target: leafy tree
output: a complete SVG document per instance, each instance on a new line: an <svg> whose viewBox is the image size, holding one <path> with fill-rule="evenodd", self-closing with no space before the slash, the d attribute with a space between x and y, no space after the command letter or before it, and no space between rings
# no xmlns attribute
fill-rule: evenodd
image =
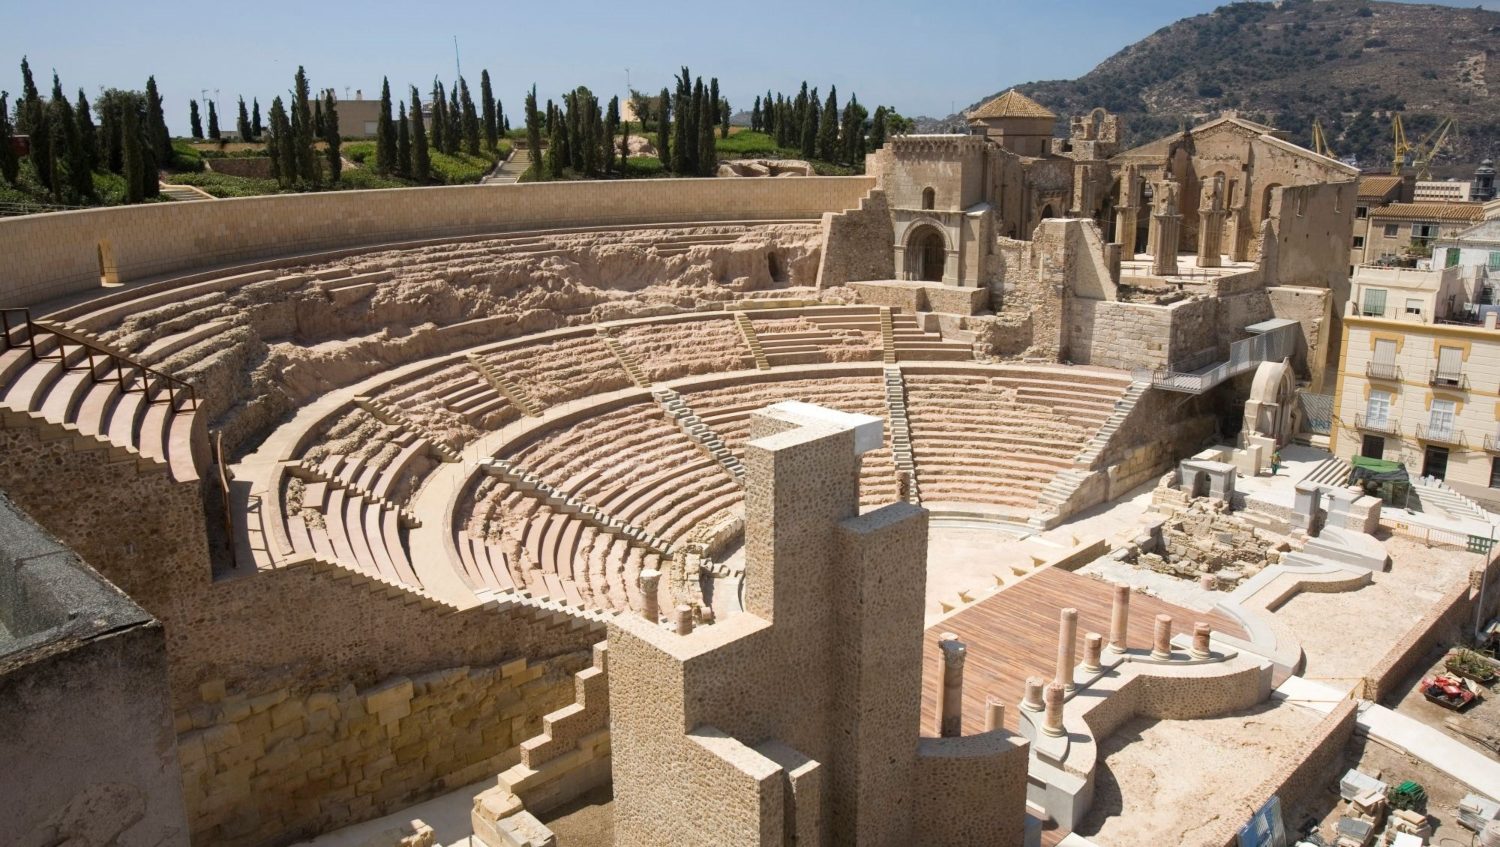
<svg viewBox="0 0 1500 847"><path fill-rule="evenodd" d="M138 108L122 108L120 118L122 157L122 168L126 190L125 203L133 204L142 202L145 195L143 188L146 172L141 123Z"/></svg>
<svg viewBox="0 0 1500 847"><path fill-rule="evenodd" d="M154 76L150 76L146 88L146 128L156 162L170 162L173 155L170 136L165 121L163 109L163 100L158 91Z"/></svg>
<svg viewBox="0 0 1500 847"><path fill-rule="evenodd" d="M412 85L411 90L411 111L409 115L412 125L411 177L420 184L428 182L430 178L430 155L426 130L418 90Z"/></svg>
<svg viewBox="0 0 1500 847"><path fill-rule="evenodd" d="M86 159L84 163L85 169L90 173L98 169L99 163L99 145L98 132L93 120L91 108L83 90L80 87L75 108L75 114L78 125L80 142ZM92 178L89 186L92 193Z"/></svg>
<svg viewBox="0 0 1500 847"><path fill-rule="evenodd" d="M670 124L672 113L671 101L667 87L663 87L659 96L659 107L657 113L657 142L658 156L664 170L671 170L671 164L673 160L671 144L673 135Z"/></svg>
<svg viewBox="0 0 1500 847"><path fill-rule="evenodd" d="M376 143L376 158L375 169L378 174L387 175L394 170L397 152L396 145L397 139L393 127L393 120L391 112L391 98L388 77L383 79L381 96L377 120Z"/></svg>
<svg viewBox="0 0 1500 847"><path fill-rule="evenodd" d="M16 185L19 177L19 159L12 144L12 139L15 133L10 120L10 112L8 102L9 93L5 91L0 91L0 177L12 185Z"/></svg>
<svg viewBox="0 0 1500 847"><path fill-rule="evenodd" d="M237 133L241 141L252 141L255 135L252 129L249 116L245 102L242 96L238 100L238 114L236 128Z"/></svg>
<svg viewBox="0 0 1500 847"><path fill-rule="evenodd" d="M198 104L196 100L190 100L190 129L192 138L200 140L204 138L202 123L200 117Z"/></svg>
<svg viewBox="0 0 1500 847"><path fill-rule="evenodd" d="M215 101L208 101L208 138L216 141L222 139L217 113Z"/></svg>
<svg viewBox="0 0 1500 847"><path fill-rule="evenodd" d="M253 102L251 122L251 133L252 139L258 141L262 135L264 130L260 109L258 102L258 98L253 98Z"/></svg>
<svg viewBox="0 0 1500 847"><path fill-rule="evenodd" d="M499 130L499 119L496 102L493 94L490 76L487 69L483 69L481 76L481 96L482 118L485 144L488 150L493 151L497 150Z"/></svg>
<svg viewBox="0 0 1500 847"><path fill-rule="evenodd" d="M341 177L342 162L340 149L341 139L336 99L332 89L326 89L322 103L323 125L323 139L326 145L329 179L330 183L337 183Z"/></svg>
<svg viewBox="0 0 1500 847"><path fill-rule="evenodd" d="M481 130L480 119L465 80L461 76L458 82L458 88L461 112L461 123L465 152L472 156L480 156L481 144Z"/></svg>
<svg viewBox="0 0 1500 847"><path fill-rule="evenodd" d="M531 170L540 178L542 171L541 117L537 107L536 88L534 84L527 94L524 103L527 143L532 162Z"/></svg>
<svg viewBox="0 0 1500 847"><path fill-rule="evenodd" d="M412 172L412 149L409 124L405 102L398 103L399 113L397 121L398 133L396 168L397 173L409 178Z"/></svg>

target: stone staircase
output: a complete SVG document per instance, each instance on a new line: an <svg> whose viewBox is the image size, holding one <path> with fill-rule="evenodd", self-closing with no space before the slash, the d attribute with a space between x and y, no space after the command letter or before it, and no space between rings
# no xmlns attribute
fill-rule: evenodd
<svg viewBox="0 0 1500 847"><path fill-rule="evenodd" d="M749 317L743 312L735 312L735 321L755 362L757 369L764 371L769 371L771 366L759 341Z"/></svg>
<svg viewBox="0 0 1500 847"><path fill-rule="evenodd" d="M311 459L303 459L287 465L287 474L309 483L320 483L344 490L370 503L377 503L398 514L402 527L409 529L418 528L423 524L418 517L405 506L370 490L359 484L332 473L327 472L320 463Z"/></svg>
<svg viewBox="0 0 1500 847"><path fill-rule="evenodd" d="M882 348L882 361L888 367L897 363L897 359L895 347L893 321L890 307L880 307L880 329Z"/></svg>
<svg viewBox="0 0 1500 847"><path fill-rule="evenodd" d="M1116 402L1113 411L1074 458L1072 467L1060 471L1041 491L1035 513L1027 520L1030 526L1044 528L1057 519L1073 496L1094 472L1094 467L1114 435L1134 410L1141 398L1151 386L1144 381L1134 381Z"/></svg>
<svg viewBox="0 0 1500 847"><path fill-rule="evenodd" d="M1488 523L1496 523L1496 517L1485 510L1476 502L1460 493L1441 480L1430 477L1421 477L1413 482L1413 490L1420 501L1423 513L1436 510L1446 513L1457 519L1465 519Z"/></svg>
<svg viewBox="0 0 1500 847"><path fill-rule="evenodd" d="M744 466L725 445L721 437L699 417L675 390L660 387L652 390L652 396L693 442L706 452L742 485L745 473Z"/></svg>
<svg viewBox="0 0 1500 847"><path fill-rule="evenodd" d="M1313 468L1301 481L1310 483L1324 487L1339 488L1345 487L1351 471L1351 466L1349 462L1337 457L1330 457Z"/></svg>
<svg viewBox="0 0 1500 847"><path fill-rule="evenodd" d="M461 455L446 444L434 434L392 405L374 398L363 396L354 397L355 404L382 423L413 433L425 441L431 450L444 462L455 463L461 461Z"/></svg>
<svg viewBox="0 0 1500 847"><path fill-rule="evenodd" d="M669 542L640 527L615 517L585 502L573 495L557 491L534 474L508 460L487 458L479 460L478 467L488 474L499 477L517 491L532 494L558 513L577 516L600 531L620 538L664 557L671 556L672 547Z"/></svg>
<svg viewBox="0 0 1500 847"><path fill-rule="evenodd" d="M217 199L212 195L194 186L164 183L159 183L159 194L174 201L200 201Z"/></svg>
<svg viewBox="0 0 1500 847"><path fill-rule="evenodd" d="M642 370L638 359L621 345L608 329L601 327L597 331L597 335L603 343L611 352L627 375L636 386L642 388L648 388L650 384Z"/></svg>
<svg viewBox="0 0 1500 847"><path fill-rule="evenodd" d="M476 354L469 354L468 361L485 379L516 408L526 415L532 417L540 417L543 411L540 405L525 392L523 388L480 356Z"/></svg>
<svg viewBox="0 0 1500 847"><path fill-rule="evenodd" d="M481 179L481 184L515 184L523 173L529 169L532 163L531 155L528 148L516 147L509 158L497 165L495 169Z"/></svg>
<svg viewBox="0 0 1500 847"><path fill-rule="evenodd" d="M911 441L911 432L907 409L904 379L899 368L888 360L884 373L884 387L887 410L891 426L892 452L898 477L904 477L907 481L905 496L909 503L920 504L921 500ZM883 317L889 318L889 310L883 310ZM887 347L887 355L893 357L891 348Z"/></svg>

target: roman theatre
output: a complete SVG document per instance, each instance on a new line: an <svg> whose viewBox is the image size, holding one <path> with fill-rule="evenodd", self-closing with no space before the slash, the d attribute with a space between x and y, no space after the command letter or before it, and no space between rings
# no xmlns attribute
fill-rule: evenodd
<svg viewBox="0 0 1500 847"><path fill-rule="evenodd" d="M139 682L134 712L101 725L69 710L36 710L47 731L112 751L120 774L86 778L65 766L21 831L66 834L73 806L165 833L159 843L288 844L488 779L472 817L486 844L545 844L552 809L611 785L615 844L989 844L1034 842L1043 817L1066 832L1088 812L1098 743L1131 715L1202 718L1254 706L1291 667L1250 612L1193 610L1137 594L1126 618L1116 587L1075 571L1110 551L1100 536L1068 528L1239 430L1253 372L1259 401L1288 404L1291 384L1319 386L1333 370L1356 184L1352 169L1290 144L1272 129L1229 115L1134 150L1120 149L1116 119L1097 111L1052 140L1053 115L1011 93L971 114L971 134L898 136L868 158L867 176L577 182L325 193L57 213L1 221L0 486L11 503L126 596L145 639L115 662ZM1077 680L1050 686L1060 615L1083 643ZM1284 422L1246 433L1245 450L1286 442ZM1182 495L1207 493L1224 456Z"/></svg>

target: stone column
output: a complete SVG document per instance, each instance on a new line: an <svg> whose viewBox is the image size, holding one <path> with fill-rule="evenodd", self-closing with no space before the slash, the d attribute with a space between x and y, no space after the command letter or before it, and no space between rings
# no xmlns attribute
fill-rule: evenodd
<svg viewBox="0 0 1500 847"><path fill-rule="evenodd" d="M1216 268L1222 266L1222 235L1224 212L1220 210L1200 210L1198 264L1204 268Z"/></svg>
<svg viewBox="0 0 1500 847"><path fill-rule="evenodd" d="M987 699L985 713L986 717L985 732L992 732L1003 728L1005 706L999 699L992 696Z"/></svg>
<svg viewBox="0 0 1500 847"><path fill-rule="evenodd" d="M1045 682L1040 676L1030 676L1026 681L1024 699L1020 705L1022 709L1035 712L1043 709L1042 693Z"/></svg>
<svg viewBox="0 0 1500 847"><path fill-rule="evenodd" d="M1059 637L1055 678L1055 682L1064 686L1065 690L1072 692L1074 688L1074 671L1076 662L1077 608L1066 608L1061 610L1059 625Z"/></svg>
<svg viewBox="0 0 1500 847"><path fill-rule="evenodd" d="M638 584L643 597L642 617L654 624L658 623L660 619L659 601L658 594L659 582L661 575L659 571L652 569L645 569L640 572L638 579Z"/></svg>
<svg viewBox="0 0 1500 847"><path fill-rule="evenodd" d="M1111 620L1110 641L1110 649L1118 653L1125 653L1127 646L1130 589L1127 585L1115 584L1114 591Z"/></svg>
<svg viewBox="0 0 1500 847"><path fill-rule="evenodd" d="M1063 723L1064 703L1066 693L1063 686L1055 682L1046 687L1045 694L1045 713L1042 731L1049 736L1061 736L1064 732Z"/></svg>
<svg viewBox="0 0 1500 847"><path fill-rule="evenodd" d="M938 642L943 663L943 676L939 707L939 737L957 737L962 735L962 704L963 670L966 654L966 646L951 632L942 634Z"/></svg>
<svg viewBox="0 0 1500 847"><path fill-rule="evenodd" d="M676 631L678 635L688 635L693 631L694 625L691 605L680 605L676 607Z"/></svg>
<svg viewBox="0 0 1500 847"><path fill-rule="evenodd" d="M1174 214L1153 213L1152 226L1155 234L1152 238L1152 274L1158 276L1174 276L1179 274L1177 255L1180 237L1180 215Z"/></svg>
<svg viewBox="0 0 1500 847"><path fill-rule="evenodd" d="M1085 635L1084 670L1089 673L1099 673L1102 669L1103 635L1091 632Z"/></svg>
<svg viewBox="0 0 1500 847"><path fill-rule="evenodd" d="M1134 205L1116 208L1116 226L1114 234L1114 241L1121 245L1121 253L1123 258L1127 260L1134 259L1135 255L1137 232L1139 216L1139 208Z"/></svg>
<svg viewBox="0 0 1500 847"><path fill-rule="evenodd" d="M1171 655L1172 618L1165 614L1158 614L1155 619L1154 640L1153 649L1151 654L1154 659L1169 659Z"/></svg>
<svg viewBox="0 0 1500 847"><path fill-rule="evenodd" d="M1211 657L1210 641L1211 637L1211 625L1205 622L1196 622L1194 626L1193 643L1191 653L1194 658L1206 659Z"/></svg>

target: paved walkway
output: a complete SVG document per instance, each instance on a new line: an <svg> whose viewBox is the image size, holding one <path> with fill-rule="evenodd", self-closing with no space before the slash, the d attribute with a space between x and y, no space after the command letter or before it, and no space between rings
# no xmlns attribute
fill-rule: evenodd
<svg viewBox="0 0 1500 847"><path fill-rule="evenodd" d="M495 169L481 179L481 184L513 184L518 182L519 178L533 163L528 149L517 147L507 159L499 163Z"/></svg>

